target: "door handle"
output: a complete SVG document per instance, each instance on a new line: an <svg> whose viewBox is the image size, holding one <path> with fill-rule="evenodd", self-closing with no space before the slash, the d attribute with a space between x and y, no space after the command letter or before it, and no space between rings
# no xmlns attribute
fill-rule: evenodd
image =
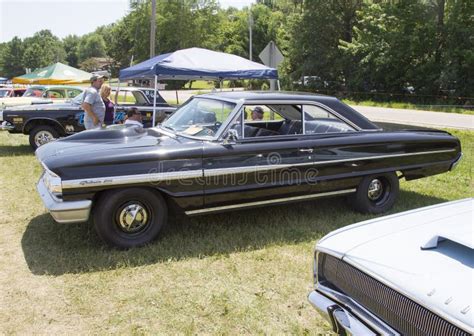
<svg viewBox="0 0 474 336"><path fill-rule="evenodd" d="M311 148L301 148L303 149L299 149L299 152L309 153L313 153L313 149Z"/></svg>

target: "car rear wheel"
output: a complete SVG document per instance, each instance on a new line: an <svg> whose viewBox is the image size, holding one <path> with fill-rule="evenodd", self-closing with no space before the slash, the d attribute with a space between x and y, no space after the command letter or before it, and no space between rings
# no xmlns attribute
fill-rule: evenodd
<svg viewBox="0 0 474 336"><path fill-rule="evenodd" d="M35 127L30 131L29 138L30 145L35 149L58 138L60 133L53 127L48 125L40 125Z"/></svg>
<svg viewBox="0 0 474 336"><path fill-rule="evenodd" d="M349 200L354 209L360 212L365 213L377 214L385 212L392 208L399 194L399 179L395 173L386 173L388 174L374 175L365 177L360 183L355 194L351 195Z"/></svg>
<svg viewBox="0 0 474 336"><path fill-rule="evenodd" d="M119 190L111 190L102 194L96 203L94 207L93 217L95 230L101 239L109 245L118 248L125 249L144 245L156 238L160 231L167 221L167 208L166 203L161 195L151 190L144 188L130 188Z"/></svg>

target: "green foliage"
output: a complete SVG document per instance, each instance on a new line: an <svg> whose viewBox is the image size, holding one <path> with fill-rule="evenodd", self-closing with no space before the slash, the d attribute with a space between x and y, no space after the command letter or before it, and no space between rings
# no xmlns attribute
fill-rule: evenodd
<svg viewBox="0 0 474 336"><path fill-rule="evenodd" d="M78 36L74 35L67 35L63 40L63 45L66 55L66 59L65 59L68 64L73 67L77 67L79 62L78 49L81 40Z"/></svg>
<svg viewBox="0 0 474 336"><path fill-rule="evenodd" d="M25 48L23 53L22 62L24 66L33 69L44 67L57 62L62 62L65 60L66 54L60 40L48 30L43 30L34 34L33 37L26 38L23 42Z"/></svg>
<svg viewBox="0 0 474 336"><path fill-rule="evenodd" d="M406 93L408 87L412 87L418 101L434 101L440 96L468 96L473 94L474 84L468 73L474 70L472 37L474 33L472 22L474 7L472 1L462 0L439 0L435 2L428 2L420 0L409 1L377 2L367 4L359 11L352 41L341 41L340 48L357 66L351 76L347 76L348 90L364 92L371 91L397 93ZM462 104L465 100L457 102Z"/></svg>
<svg viewBox="0 0 474 336"><path fill-rule="evenodd" d="M382 101L405 100L410 103L473 105L474 79L471 74L474 70L474 26L471 21L474 16L474 2L470 0L403 0L393 1L359 0L257 0L251 7L221 9L217 0L178 0L174 1L157 1L156 20L156 55L185 48L200 47L236 54L245 58L249 58L249 17L253 18L252 33L252 60L260 62L258 55L272 39L285 56L285 60L279 67L281 83L284 88L320 92L358 100L365 99ZM106 56L112 60L112 75L116 77L119 69L148 59L150 55L149 42L150 33L151 1L130 1L130 12L115 23L101 27L83 37L69 36L60 41L48 31L42 31L23 41L17 38L0 46L0 71L7 77L24 73L25 67L34 68L65 59L70 65L91 67L89 58ZM188 82L181 81L168 86L180 88ZM260 88L261 84L247 82L246 87Z"/></svg>
<svg viewBox="0 0 474 336"><path fill-rule="evenodd" d="M80 63L79 65L80 69L85 70L83 71L91 72L99 70L100 66L100 65L95 58L88 58Z"/></svg>
<svg viewBox="0 0 474 336"><path fill-rule="evenodd" d="M82 38L80 43L78 47L78 55L79 61L83 61L90 58L95 57L102 57L106 56L106 47L105 42L102 36L96 33L92 33L83 37Z"/></svg>
<svg viewBox="0 0 474 336"><path fill-rule="evenodd" d="M24 45L21 39L15 36L11 41L5 43L2 54L2 60L3 76L10 78L20 75L24 73L23 63Z"/></svg>

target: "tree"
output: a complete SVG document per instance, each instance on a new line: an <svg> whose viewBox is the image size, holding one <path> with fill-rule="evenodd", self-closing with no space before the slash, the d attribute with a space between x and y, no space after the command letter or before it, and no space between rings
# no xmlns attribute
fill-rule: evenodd
<svg viewBox="0 0 474 336"><path fill-rule="evenodd" d="M289 37L287 38L288 44L288 60L284 66L285 71L290 77L293 82L303 76L313 76L319 79L314 85L313 89L320 89L331 90L338 89L343 85L348 67L344 55L339 48L339 41L353 38L350 32L355 22L355 14L361 5L361 0L336 0L332 1L315 0L303 2L302 13L295 12L288 21Z"/></svg>
<svg viewBox="0 0 474 336"><path fill-rule="evenodd" d="M23 67L32 69L44 67L57 62L61 62L65 60L66 54L62 45L61 41L48 30L41 30L33 35L33 37L26 38L23 43L24 47L25 47L22 59L22 63Z"/></svg>
<svg viewBox="0 0 474 336"><path fill-rule="evenodd" d="M78 48L79 61L83 61L89 58L94 57L102 57L106 56L106 47L105 42L102 36L96 33L92 33L82 37L81 42Z"/></svg>
<svg viewBox="0 0 474 336"><path fill-rule="evenodd" d="M474 93L474 79L472 75L474 72L474 26L471 21L474 16L474 2L467 0L448 0L446 6L445 41L444 39L443 70L440 81L442 90L444 94L448 93L460 97L467 97L459 99L457 103L463 103L468 101L472 104Z"/></svg>
<svg viewBox="0 0 474 336"><path fill-rule="evenodd" d="M18 37L14 37L10 42L5 43L3 52L2 59L3 75L8 78L16 77L25 73L25 68L24 70L23 63L24 45L22 40Z"/></svg>
<svg viewBox="0 0 474 336"><path fill-rule="evenodd" d="M100 66L100 65L96 59L94 58L88 58L80 63L80 69L81 69L88 72L93 72L99 70Z"/></svg>
<svg viewBox="0 0 474 336"><path fill-rule="evenodd" d="M81 40L78 36L74 35L67 35L63 40L63 45L66 55L66 61L69 65L73 67L77 67L78 66L79 58L78 52L79 46Z"/></svg>

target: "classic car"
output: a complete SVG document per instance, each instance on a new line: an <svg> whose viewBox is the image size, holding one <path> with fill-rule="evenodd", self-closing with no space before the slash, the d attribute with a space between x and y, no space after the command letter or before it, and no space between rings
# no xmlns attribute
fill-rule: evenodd
<svg viewBox="0 0 474 336"><path fill-rule="evenodd" d="M330 323L334 331L341 335L408 335L421 336L444 335L474 335L473 285L474 281L474 198L444 203L350 225L330 233L321 239L316 246L314 260L314 278L315 288L308 297L309 301Z"/></svg>
<svg viewBox="0 0 474 336"><path fill-rule="evenodd" d="M0 87L0 99L5 98L22 97L26 90L26 88L8 87Z"/></svg>
<svg viewBox="0 0 474 336"><path fill-rule="evenodd" d="M124 248L146 244L156 237L167 220L168 210L184 212L187 216L287 202L308 200L326 196L349 195L354 208L361 212L379 213L390 209L397 198L400 177L411 180L449 171L454 167L461 157L461 147L458 139L446 132L433 130L410 130L388 131L374 124L357 112L334 97L268 91L264 92L225 92L194 96L183 105L159 126L147 129L128 127L82 132L40 147L35 154L45 169L38 185L38 191L56 222L86 222L91 214L98 234L106 243ZM250 114L257 106L263 111L261 120L251 120Z"/></svg>
<svg viewBox="0 0 474 336"><path fill-rule="evenodd" d="M28 87L21 96L16 96L8 99L0 98L0 108L4 109L9 107L25 105L36 104L62 103L79 95L83 90L83 88L74 86L54 85L33 85Z"/></svg>
<svg viewBox="0 0 474 336"><path fill-rule="evenodd" d="M83 117L84 119L84 112L81 106L83 95L81 92L78 96L66 102L59 104L25 105L25 106L13 107L0 111L0 130L6 130L12 133L21 133L29 136L30 145L35 149L42 145L58 138L67 136L84 130ZM150 97L153 97L154 90L138 88L125 87L112 92L112 97L117 97L115 119L116 123L122 122L125 118L127 110L132 107L137 107L140 111L144 113L144 123L146 127L151 126L152 119L153 103ZM176 109L168 105L160 95L157 99L158 112L165 115L170 114Z"/></svg>

